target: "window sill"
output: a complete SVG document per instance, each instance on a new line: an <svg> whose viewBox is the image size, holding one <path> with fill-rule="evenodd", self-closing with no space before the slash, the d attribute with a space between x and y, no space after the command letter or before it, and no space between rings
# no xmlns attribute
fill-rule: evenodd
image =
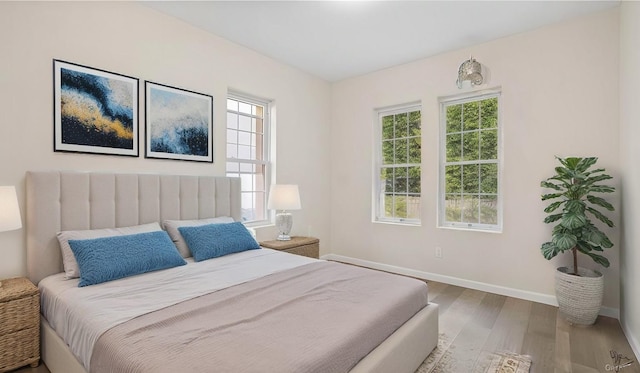
<svg viewBox="0 0 640 373"><path fill-rule="evenodd" d="M267 221L257 221L259 222L243 223L246 227L255 229L259 229L271 227L275 227L275 225L273 222Z"/></svg>
<svg viewBox="0 0 640 373"><path fill-rule="evenodd" d="M420 227L422 226L421 221L387 221L375 220L371 223L377 224L394 225L399 226L416 227Z"/></svg>
<svg viewBox="0 0 640 373"><path fill-rule="evenodd" d="M488 233L499 234L503 233L503 232L502 228L497 229L479 228L472 228L457 226L448 226L438 225L437 228L451 230L464 231L473 232Z"/></svg>

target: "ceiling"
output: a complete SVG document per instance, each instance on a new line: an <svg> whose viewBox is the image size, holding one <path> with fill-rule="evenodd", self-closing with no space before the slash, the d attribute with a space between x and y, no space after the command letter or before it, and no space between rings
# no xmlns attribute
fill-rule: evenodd
<svg viewBox="0 0 640 373"><path fill-rule="evenodd" d="M484 42L618 6L620 0L599 1L143 1L144 5L183 20L193 25L289 65L331 82L340 80Z"/></svg>

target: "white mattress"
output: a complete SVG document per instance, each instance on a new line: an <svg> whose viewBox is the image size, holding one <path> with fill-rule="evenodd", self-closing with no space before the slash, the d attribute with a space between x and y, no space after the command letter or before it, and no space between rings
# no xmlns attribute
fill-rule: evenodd
<svg viewBox="0 0 640 373"><path fill-rule="evenodd" d="M270 274L316 261L315 259L280 252L268 249L246 251L196 263L190 258L187 265L131 277L96 285L78 288L78 279L64 280L64 273L49 276L39 283L41 298L41 311L51 326L69 346L88 371L94 344L102 333L114 326L141 315L205 294L265 276Z"/></svg>

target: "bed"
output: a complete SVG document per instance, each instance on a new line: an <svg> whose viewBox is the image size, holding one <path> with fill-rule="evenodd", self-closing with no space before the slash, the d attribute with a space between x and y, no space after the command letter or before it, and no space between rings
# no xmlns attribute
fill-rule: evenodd
<svg viewBox="0 0 640 373"><path fill-rule="evenodd" d="M132 320L148 323L133 329L127 329L131 321L96 329L97 336L92 345L83 348L97 351L90 360L77 352L78 347L61 337L60 324L55 312L50 314L49 305L56 302L43 299L41 331L41 357L51 372L80 373L90 371L86 365L109 365L127 351L117 351L122 340L130 341L132 335L140 335L140 341L154 340L163 345L168 339L176 341L169 348L187 356L202 338L208 343L212 342L211 335L223 335L214 331L203 337L200 329L177 324L178 331L166 329L154 335L140 333L178 318L171 311L202 315L199 322L235 315L238 311L223 313L226 307L250 294L265 293L263 298L250 298L250 303L263 304L264 309L289 308L269 305L285 292L272 287L282 282L288 288L294 282L308 288L301 290L305 295L321 281L330 281L322 288L335 288L336 284L359 281L365 288L388 282L404 288L404 281L417 281L342 264L320 261L266 249L257 249L197 263L188 258L186 265L85 288L92 289L92 302L110 292L119 294L126 285L138 292L140 279L152 278L149 282L165 285L146 293L175 288L181 301L170 301L171 307L161 304L164 295L160 296L154 310L128 317ZM56 234L61 231L124 227L169 220L200 219L225 216L240 221L240 180L226 177L72 172L27 172L27 267L30 280L36 284L45 285L63 272L62 258ZM412 314L399 321L372 322L370 329L391 328L379 342L365 334L344 345L340 350L354 350L349 369L339 368L335 371L366 372L413 372L436 346L438 333L438 310L436 304L423 304L415 311L398 311ZM237 357L232 357L234 351L219 350L216 366L205 371L278 371L294 369L268 365L285 355L277 355L316 339L303 334L297 341L287 325L295 319L302 319L302 330L309 333L303 325L312 325L324 315L301 301L298 309L291 308L288 320L275 322L279 329L272 330L259 347L268 353L263 357L255 357L254 366L223 365L246 357L247 350ZM224 283L218 280L195 281L198 285L172 285L182 272L194 273L196 268L209 275L232 262L250 267L241 271L229 266L230 273L246 273L252 278L240 278L228 286L215 289L200 289L203 283ZM311 361L297 365L297 371L323 371L314 355L316 346L305 346L293 357ZM382 306L382 296L364 296L361 303L348 306L361 312ZM165 357L166 353L159 353L151 359L166 369L175 357ZM339 344L350 340L336 331L337 341L317 339L319 344ZM216 342L224 346L237 342L235 331ZM74 292L78 286L68 281L58 281L67 292ZM341 360L341 351L328 351L328 360ZM252 340L262 338L265 332L239 344L249 349ZM182 335L187 328L196 333L196 337ZM195 364L193 371L202 371L204 365ZM195 294L183 295L185 287ZM41 286L47 294L57 292ZM282 298L279 304L294 303ZM164 333L173 333L171 338L163 338ZM228 324L241 324L236 320L229 320ZM324 293L318 293L318 298L329 297ZM241 320L256 318L248 315ZM356 319L366 317L356 314Z"/></svg>

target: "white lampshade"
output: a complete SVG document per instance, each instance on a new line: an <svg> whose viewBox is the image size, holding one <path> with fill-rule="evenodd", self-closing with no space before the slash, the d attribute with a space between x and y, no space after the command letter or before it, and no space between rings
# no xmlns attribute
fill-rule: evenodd
<svg viewBox="0 0 640 373"><path fill-rule="evenodd" d="M301 209L301 203L299 194L298 185L290 184L275 184L271 186L268 198L268 209L285 210L297 210Z"/></svg>
<svg viewBox="0 0 640 373"><path fill-rule="evenodd" d="M22 227L21 217L17 198L16 191L14 186L0 186L0 231L9 231L18 229Z"/></svg>

